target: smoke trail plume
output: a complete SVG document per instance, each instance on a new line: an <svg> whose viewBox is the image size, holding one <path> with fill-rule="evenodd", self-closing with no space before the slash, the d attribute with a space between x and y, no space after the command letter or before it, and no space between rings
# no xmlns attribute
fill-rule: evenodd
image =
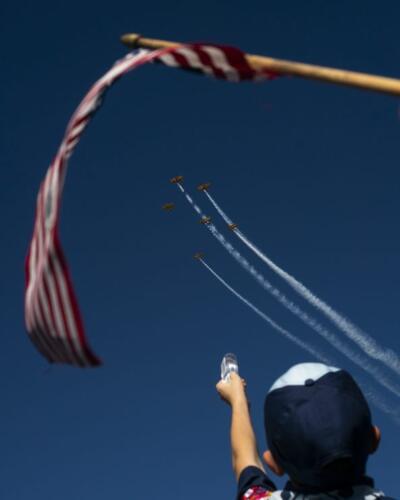
<svg viewBox="0 0 400 500"><path fill-rule="evenodd" d="M381 385L400 398L400 387L391 381L376 367L370 364L369 360L364 356L358 354L352 349L341 341L338 337L324 327L295 304L286 298L286 296L265 279L225 238L217 229L214 224L209 223L206 226L214 236L237 262L259 282L259 284L284 306L349 359L373 376ZM185 196L189 203L200 216L205 217L201 209L186 192L182 185L178 184L178 187Z"/></svg>
<svg viewBox="0 0 400 500"><path fill-rule="evenodd" d="M251 242L243 232L236 228L234 231L238 238L278 275L282 278L300 295L312 305L319 310L328 318L349 338L353 341L367 354L371 357L381 362L398 374L400 374L400 359L396 352L391 349L381 347L372 337L317 296L303 284L276 264L255 245ZM228 225L232 224L232 221L207 191L204 191L210 202Z"/></svg>

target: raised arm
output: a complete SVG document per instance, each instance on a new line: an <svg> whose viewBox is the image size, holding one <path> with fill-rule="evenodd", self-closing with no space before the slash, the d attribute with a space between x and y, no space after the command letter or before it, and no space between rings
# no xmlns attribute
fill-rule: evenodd
<svg viewBox="0 0 400 500"><path fill-rule="evenodd" d="M248 402L246 396L243 380L235 373L231 373L229 382L220 381L216 387L219 394L231 407L232 411L231 430L232 462L234 471L237 479L245 468L249 466L255 466L264 471L262 463L258 452L256 440L251 421Z"/></svg>

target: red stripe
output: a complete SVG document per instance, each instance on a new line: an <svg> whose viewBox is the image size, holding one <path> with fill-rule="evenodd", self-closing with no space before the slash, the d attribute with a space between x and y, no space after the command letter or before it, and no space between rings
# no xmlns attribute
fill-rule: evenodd
<svg viewBox="0 0 400 500"><path fill-rule="evenodd" d="M235 68L239 72L241 79L251 80L257 77L263 76L270 79L280 76L279 73L265 70L261 71L255 71L248 63L244 53L241 50L234 47L224 46L218 47L224 52L229 64Z"/></svg>
<svg viewBox="0 0 400 500"><path fill-rule="evenodd" d="M93 112L93 110L90 110L83 115L78 118L77 118L70 122L69 129L71 130L85 121L89 121ZM79 112L79 108L85 104L87 104L84 102L83 101L77 110L77 114Z"/></svg>
<svg viewBox="0 0 400 500"><path fill-rule="evenodd" d="M181 67L185 68L189 68L193 69L191 64L189 62L185 56L179 53L173 52L171 55Z"/></svg>
<svg viewBox="0 0 400 500"><path fill-rule="evenodd" d="M198 50L194 50L203 64L206 66L210 67L214 73L215 77L221 79L225 79L227 78L225 72L218 68L214 66L214 64L211 58L208 53L204 52L199 46Z"/></svg>
<svg viewBox="0 0 400 500"><path fill-rule="evenodd" d="M89 122L89 120L87 120L85 125L84 126L79 132L73 134L74 130L78 124L74 124L72 128L71 126L71 131L68 136L67 139L67 143L69 144L78 137L80 137L83 132L85 131L86 127ZM83 119L79 122L82 124L83 123Z"/></svg>

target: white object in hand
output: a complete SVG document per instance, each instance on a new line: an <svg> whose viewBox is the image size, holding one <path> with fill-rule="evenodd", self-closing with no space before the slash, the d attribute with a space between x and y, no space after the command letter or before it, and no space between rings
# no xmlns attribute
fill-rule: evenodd
<svg viewBox="0 0 400 500"><path fill-rule="evenodd" d="M229 382L230 378L230 373L232 372L239 373L238 367L238 363L236 355L232 353L227 353L224 357L221 363L221 379L225 381L225 382Z"/></svg>

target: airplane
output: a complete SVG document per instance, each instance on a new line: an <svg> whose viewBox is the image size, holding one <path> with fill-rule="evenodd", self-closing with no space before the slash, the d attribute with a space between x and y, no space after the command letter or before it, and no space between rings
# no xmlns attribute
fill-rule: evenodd
<svg viewBox="0 0 400 500"><path fill-rule="evenodd" d="M173 210L175 208L175 204L171 202L167 203L166 202L163 206L162 204L162 209L168 211Z"/></svg>
<svg viewBox="0 0 400 500"><path fill-rule="evenodd" d="M210 224L211 220L211 217L207 216L203 216L201 220L200 218L200 223L203 224Z"/></svg>
<svg viewBox="0 0 400 500"><path fill-rule="evenodd" d="M196 252L198 253L194 254L194 258L198 260L202 259L204 257L204 253L200 252Z"/></svg>
<svg viewBox="0 0 400 500"><path fill-rule="evenodd" d="M231 229L233 231L238 228L238 225L234 223L228 225L229 229Z"/></svg>
<svg viewBox="0 0 400 500"><path fill-rule="evenodd" d="M201 184L196 188L200 191L204 191L208 190L208 189L211 185L211 183L204 183L202 184Z"/></svg>
<svg viewBox="0 0 400 500"><path fill-rule="evenodd" d="M179 176L176 176L170 179L170 182L173 184L177 184L182 182L183 180L183 176L177 175Z"/></svg>

